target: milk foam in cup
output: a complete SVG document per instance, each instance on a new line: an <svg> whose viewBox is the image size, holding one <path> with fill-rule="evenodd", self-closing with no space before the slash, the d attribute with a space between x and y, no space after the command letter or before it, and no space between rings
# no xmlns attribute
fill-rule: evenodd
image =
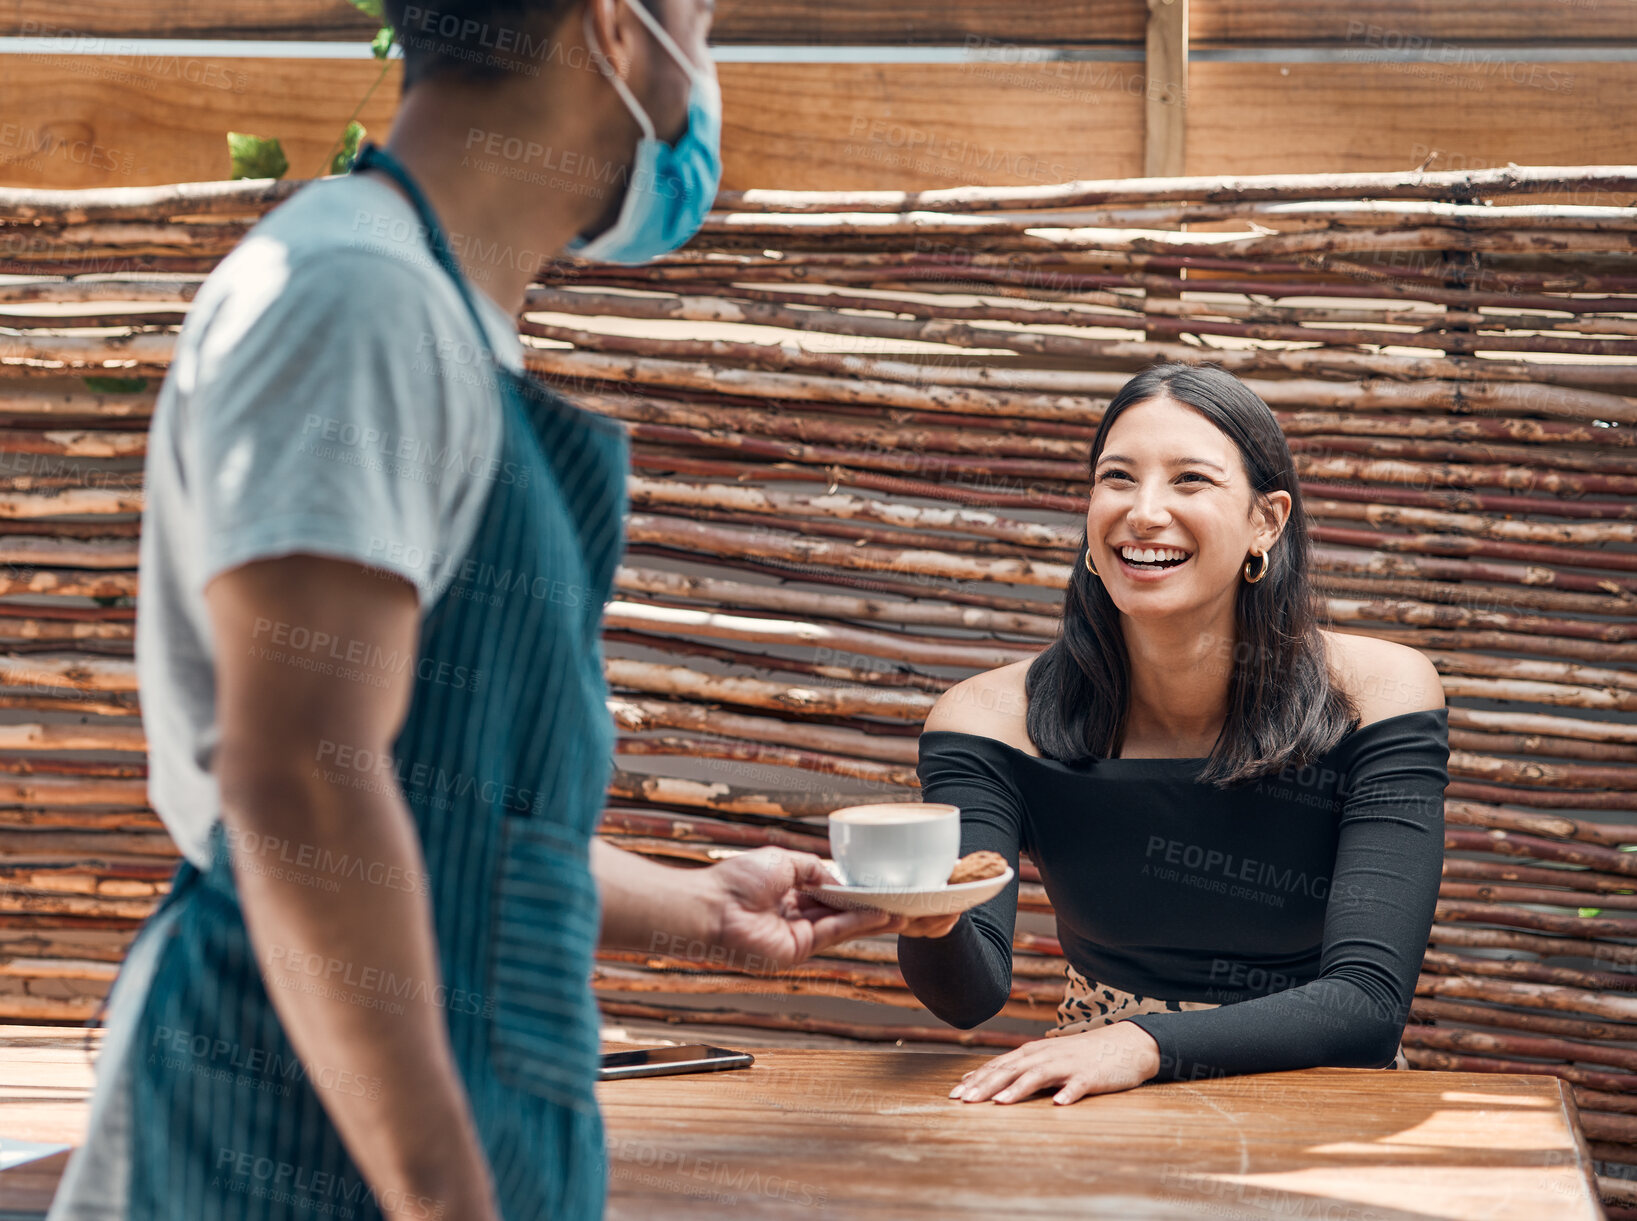
<svg viewBox="0 0 1637 1221"><path fill-rule="evenodd" d="M830 852L845 885L885 889L928 890L944 885L960 856L961 832L959 808L951 804L914 802L863 805L836 810L829 817Z"/></svg>

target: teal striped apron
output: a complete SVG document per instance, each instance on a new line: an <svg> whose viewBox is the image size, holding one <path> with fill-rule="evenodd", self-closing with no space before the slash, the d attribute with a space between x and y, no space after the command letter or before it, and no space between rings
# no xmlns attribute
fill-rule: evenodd
<svg viewBox="0 0 1637 1221"><path fill-rule="evenodd" d="M500 364L488 353L504 402L502 470L517 477L493 480L479 525L453 583L424 617L413 699L394 749L396 772L423 844L445 993L440 1000L505 1221L580 1221L601 1216L608 1175L594 1089L599 1020L589 985L600 911L588 856L610 774L614 731L607 704L599 626L622 545L628 451L624 430ZM328 1216L360 1221L382 1213L322 1107L319 1090L369 1088L338 1069L301 1067L269 1001L247 936L220 821L207 870L183 863L161 911L143 929L162 939L133 1037L129 1221L282 1221ZM435 257L455 280L483 343L483 322L427 200L393 157L372 145L357 160L390 173L413 199ZM437 1216L436 1201L409 1202L406 1216ZM449 680L461 674L482 676L478 685Z"/></svg>

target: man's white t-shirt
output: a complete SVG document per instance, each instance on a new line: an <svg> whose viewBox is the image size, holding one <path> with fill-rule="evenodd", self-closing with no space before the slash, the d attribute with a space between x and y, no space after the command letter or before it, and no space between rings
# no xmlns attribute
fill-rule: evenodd
<svg viewBox="0 0 1637 1221"><path fill-rule="evenodd" d="M215 661L203 591L214 576L254 560L302 552L346 559L399 574L414 585L424 613L447 585L477 526L501 443L501 405L471 317L450 277L434 260L410 202L391 185L371 175L353 175L312 183L265 217L202 284L182 331L151 422L141 543L136 658L150 759L149 799L185 857L205 867L208 835L221 810L212 764L215 747ZM258 623L252 645L308 666L348 666L348 646L326 647L302 636L300 624ZM515 321L474 285L472 292L496 357L516 370L523 362Z"/></svg>

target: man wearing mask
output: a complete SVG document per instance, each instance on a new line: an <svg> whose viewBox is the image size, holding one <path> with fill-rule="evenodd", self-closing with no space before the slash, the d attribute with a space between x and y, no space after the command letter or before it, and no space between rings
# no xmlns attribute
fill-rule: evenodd
<svg viewBox="0 0 1637 1221"><path fill-rule="evenodd" d="M841 939L901 927L878 913L835 913L798 894L824 874L816 857L765 848L700 871L664 868L595 839L613 748L598 627L621 544L627 452L622 431L528 379L514 322L539 262L558 251L636 263L681 246L698 228L719 183L719 96L706 42L711 0L385 0L405 52L404 99L386 148L366 147L351 174L307 187L259 224L198 292L152 421L137 650L154 804L186 857L165 900L134 942L111 996L87 1143L73 1158L50 1216L57 1221L391 1216L469 1221L577 1221L601 1215L607 1173L594 1094L598 1020L589 985L594 943L673 952L704 946L751 970L787 966Z"/></svg>

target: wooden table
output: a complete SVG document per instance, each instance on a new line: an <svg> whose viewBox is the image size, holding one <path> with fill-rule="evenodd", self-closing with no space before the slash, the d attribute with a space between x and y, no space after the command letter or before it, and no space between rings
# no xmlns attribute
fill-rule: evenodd
<svg viewBox="0 0 1637 1221"><path fill-rule="evenodd" d="M1442 1218L1590 1221L1600 1217L1587 1150L1576 1138L1572 1099L1561 1081L1541 1076L1327 1069L1182 1084L1158 1084L1057 1108L1047 1097L1008 1106L955 1103L945 1097L955 1078L987 1057L878 1050L764 1050L750 1069L702 1075L607 1082L599 1087L609 1136L611 1221L789 1218L1069 1218L1279 1218L1283 1221L1403 1221ZM0 1137L77 1143L83 1136L91 1074L82 1032L71 1028L3 1026L0 1030ZM42 1216L67 1158L62 1154L0 1173L0 1220Z"/></svg>
<svg viewBox="0 0 1637 1221"><path fill-rule="evenodd" d="M1411 1071L1325 1069L1143 1087L1059 1108L1045 1095L1020 1104L961 1104L945 1097L955 1079L987 1057L888 1051L779 1050L759 1052L752 1068L711 1074L606 1082L600 1087L610 1150L610 1221L824 1217L845 1218L1220 1218L1261 1217L1339 1221L1454 1218L1570 1221L1603 1217L1567 1087L1551 1077Z"/></svg>
<svg viewBox="0 0 1637 1221"><path fill-rule="evenodd" d="M0 1025L0 1152L9 1139L77 1145L84 1137L94 1064L86 1049L86 1029L77 1027ZM0 1221L43 1216L65 1166L69 1154L60 1153L0 1172ZM96 1051L101 1031L91 1030L90 1051Z"/></svg>

